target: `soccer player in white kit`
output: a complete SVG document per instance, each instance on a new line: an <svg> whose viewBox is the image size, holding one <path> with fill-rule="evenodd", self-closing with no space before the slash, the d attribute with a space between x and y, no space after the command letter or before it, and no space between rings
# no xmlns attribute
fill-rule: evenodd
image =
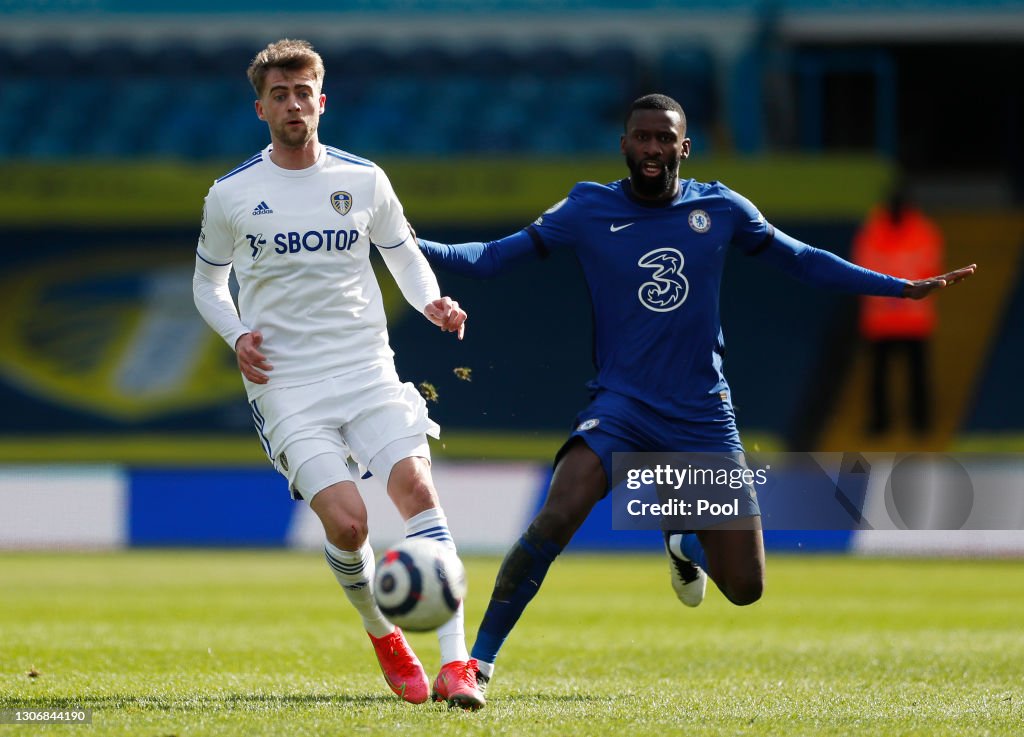
<svg viewBox="0 0 1024 737"><path fill-rule="evenodd" d="M360 465L387 482L387 492L405 521L407 537L429 537L455 548L431 478L427 435L438 437L439 427L428 418L424 400L410 383L401 383L394 366L381 294L370 261L370 246L376 247L408 302L442 330L463 335L466 313L449 297L441 297L436 279L419 250L388 178L374 163L319 143L316 127L325 108L323 61L307 42L286 39L269 45L252 61L247 74L257 94L256 114L268 124L272 144L215 182L206 198L193 283L196 306L207 323L234 349L262 445L278 471L287 478L293 497L305 499L324 525L326 559L346 595L361 615L389 687L407 702L423 703L432 690L423 668L400 631L384 618L373 597L374 557L369 545L366 509L355 483ZM476 683L476 663L467 654L461 605L455 617L438 631L442 668L432 687L433 698L474 710L486 702ZM227 285L232 267L239 283L238 310Z"/></svg>

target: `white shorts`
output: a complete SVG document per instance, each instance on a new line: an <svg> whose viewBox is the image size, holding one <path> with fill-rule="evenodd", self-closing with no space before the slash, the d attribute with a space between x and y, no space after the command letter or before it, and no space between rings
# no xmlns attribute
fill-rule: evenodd
<svg viewBox="0 0 1024 737"><path fill-rule="evenodd" d="M326 379L310 384L268 390L250 403L262 445L277 470L287 478L293 497L309 500L320 490L340 481L355 481L359 474L357 466L369 470L386 481L392 466L404 457L417 456L430 458L425 436L439 437L440 427L428 417L425 400L411 383L402 383L391 366L373 366L364 370Z"/></svg>

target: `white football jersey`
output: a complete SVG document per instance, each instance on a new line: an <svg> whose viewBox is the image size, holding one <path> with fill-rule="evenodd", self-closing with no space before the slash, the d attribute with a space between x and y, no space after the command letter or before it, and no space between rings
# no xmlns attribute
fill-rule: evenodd
<svg viewBox="0 0 1024 737"><path fill-rule="evenodd" d="M263 332L262 351L272 366L266 386L245 382L250 399L271 388L300 385L378 363L393 365L393 352L389 346L383 300L370 260L370 245L383 249L411 248L421 258L399 202L385 173L375 163L324 145L315 164L305 170L285 170L270 161L270 146L216 181L207 194L197 256L214 266L232 265L237 275L239 316L245 328Z"/></svg>

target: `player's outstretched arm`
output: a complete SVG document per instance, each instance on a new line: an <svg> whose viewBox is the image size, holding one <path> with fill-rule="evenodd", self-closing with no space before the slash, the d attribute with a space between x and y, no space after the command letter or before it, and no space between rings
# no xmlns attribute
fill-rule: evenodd
<svg viewBox="0 0 1024 737"><path fill-rule="evenodd" d="M806 282L843 291L866 295L922 299L937 289L945 288L966 279L976 271L977 265L973 264L942 275L919 280L908 280L869 270L846 261L830 252L818 249L801 242L776 228L771 239L758 253L762 259Z"/></svg>
<svg viewBox="0 0 1024 737"><path fill-rule="evenodd" d="M910 281L904 288L902 297L912 299L922 299L936 290L948 287L960 282L974 274L977 269L977 264L972 264L942 275L920 280Z"/></svg>
<svg viewBox="0 0 1024 737"><path fill-rule="evenodd" d="M535 257L539 255L536 244L525 229L516 233L498 240L487 242L472 242L457 244L444 244L418 238L419 248L431 265L456 274L478 278L488 278L497 274L509 265L530 256Z"/></svg>
<svg viewBox="0 0 1024 737"><path fill-rule="evenodd" d="M428 303L423 311L424 315L444 332L456 332L459 340L463 339L465 331L465 322L468 316L466 312L460 308L457 302L446 296Z"/></svg>

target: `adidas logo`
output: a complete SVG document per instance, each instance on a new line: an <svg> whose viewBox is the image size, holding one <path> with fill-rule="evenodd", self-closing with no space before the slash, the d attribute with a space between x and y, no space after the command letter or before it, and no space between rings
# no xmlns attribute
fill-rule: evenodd
<svg viewBox="0 0 1024 737"><path fill-rule="evenodd" d="M270 214L274 211L267 205L265 201L261 201L252 211L252 215L257 215Z"/></svg>

